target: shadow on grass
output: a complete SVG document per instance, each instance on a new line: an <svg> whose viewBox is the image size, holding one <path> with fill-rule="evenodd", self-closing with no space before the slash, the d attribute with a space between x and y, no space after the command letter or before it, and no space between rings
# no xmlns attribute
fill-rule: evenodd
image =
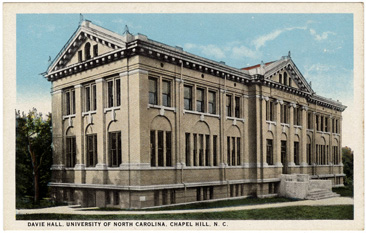
<svg viewBox="0 0 366 233"><path fill-rule="evenodd" d="M37 214L17 215L16 220L308 220L339 219L349 220L353 218L353 205L338 205L336 206L298 206L274 208L260 209L229 211L215 212L197 213L175 214L156 214L122 215L115 214L111 215L88 215L54 214Z"/></svg>
<svg viewBox="0 0 366 233"><path fill-rule="evenodd" d="M219 208L224 207L228 207L241 206L252 205L265 204L274 203L289 202L296 201L299 199L294 199L278 197L268 198L258 198L250 197L248 198L232 200L225 200L210 202L195 203L189 204L184 204L175 206L157 207L150 208L144 209L130 209L108 208L102 208L94 209L90 210L90 208L82 211L150 211L173 210L181 210L202 209Z"/></svg>

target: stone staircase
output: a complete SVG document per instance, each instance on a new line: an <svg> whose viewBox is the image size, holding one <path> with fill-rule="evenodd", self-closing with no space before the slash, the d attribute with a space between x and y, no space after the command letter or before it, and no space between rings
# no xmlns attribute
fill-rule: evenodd
<svg viewBox="0 0 366 233"><path fill-rule="evenodd" d="M309 191L305 199L312 200L326 199L327 198L339 197L340 195L331 191L332 190L322 189L312 189L314 190L309 190Z"/></svg>

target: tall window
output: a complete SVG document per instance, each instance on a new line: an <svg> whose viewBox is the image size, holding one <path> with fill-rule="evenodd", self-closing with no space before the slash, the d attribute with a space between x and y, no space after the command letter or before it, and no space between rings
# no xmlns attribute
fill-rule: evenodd
<svg viewBox="0 0 366 233"><path fill-rule="evenodd" d="M120 106L121 100L121 86L120 79L112 79L107 82L108 92L108 107L115 107Z"/></svg>
<svg viewBox="0 0 366 233"><path fill-rule="evenodd" d="M83 58L82 60L82 50L78 51L78 61L79 63L82 62Z"/></svg>
<svg viewBox="0 0 366 233"><path fill-rule="evenodd" d="M149 104L157 105L157 79L153 78L149 78Z"/></svg>
<svg viewBox="0 0 366 233"><path fill-rule="evenodd" d="M324 118L325 117L321 116L320 121L320 126L321 124L320 130L323 131L324 131Z"/></svg>
<svg viewBox="0 0 366 233"><path fill-rule="evenodd" d="M162 85L163 85L162 92L162 96L163 106L170 107L171 105L171 82L166 80L163 80Z"/></svg>
<svg viewBox="0 0 366 233"><path fill-rule="evenodd" d="M272 165L274 164L273 157L273 140L271 139L267 139L267 149L266 160L268 164L268 165Z"/></svg>
<svg viewBox="0 0 366 233"><path fill-rule="evenodd" d="M306 149L307 161L308 165L311 165L312 164L312 160L311 155L312 157L311 152L311 144L309 143L307 143L307 151Z"/></svg>
<svg viewBox="0 0 366 233"><path fill-rule="evenodd" d="M166 166L172 166L172 152L171 154L172 146L172 139L171 132L165 132L166 139L165 156Z"/></svg>
<svg viewBox="0 0 366 233"><path fill-rule="evenodd" d="M155 131L150 131L150 155L151 161L150 163L152 167L155 167L156 165L156 144Z"/></svg>
<svg viewBox="0 0 366 233"><path fill-rule="evenodd" d="M281 114L280 112L281 116L281 123L288 123L288 108L286 104L282 104L284 105L281 105Z"/></svg>
<svg viewBox="0 0 366 233"><path fill-rule="evenodd" d="M279 83L282 83L282 74L279 74Z"/></svg>
<svg viewBox="0 0 366 233"><path fill-rule="evenodd" d="M217 135L214 135L213 138L213 166L217 166Z"/></svg>
<svg viewBox="0 0 366 233"><path fill-rule="evenodd" d="M287 85L287 74L288 73L284 72L284 85Z"/></svg>
<svg viewBox="0 0 366 233"><path fill-rule="evenodd" d="M299 153L299 142L294 142L294 162L297 166L298 165L300 164Z"/></svg>
<svg viewBox="0 0 366 233"><path fill-rule="evenodd" d="M301 125L301 111L300 107L296 107L298 108L294 108L294 125Z"/></svg>
<svg viewBox="0 0 366 233"><path fill-rule="evenodd" d="M281 162L284 166L286 162L287 164L287 141L281 140Z"/></svg>
<svg viewBox="0 0 366 233"><path fill-rule="evenodd" d="M235 117L238 118L240 117L240 97L237 97L236 95L235 100Z"/></svg>
<svg viewBox="0 0 366 233"><path fill-rule="evenodd" d="M193 166L198 166L197 159L198 152L197 149L198 149L197 146L197 134L194 134L193 137L193 145L194 143L193 148Z"/></svg>
<svg viewBox="0 0 366 233"><path fill-rule="evenodd" d="M74 136L72 137L66 137L66 166L69 167L74 167L76 163L76 137Z"/></svg>
<svg viewBox="0 0 366 233"><path fill-rule="evenodd" d="M236 161L237 165L241 165L241 146L240 139L238 136L237 141L237 149L236 156L237 154L237 159Z"/></svg>
<svg viewBox="0 0 366 233"><path fill-rule="evenodd" d="M91 47L90 43L86 43L85 46L85 60L87 60L91 58L90 47Z"/></svg>
<svg viewBox="0 0 366 233"><path fill-rule="evenodd" d="M196 93L196 111L200 112L204 112L204 91L203 89L197 88Z"/></svg>
<svg viewBox="0 0 366 233"><path fill-rule="evenodd" d="M205 135L205 166L209 166L210 162L210 157L209 159L210 153L210 135Z"/></svg>
<svg viewBox="0 0 366 233"><path fill-rule="evenodd" d="M65 114L68 115L75 114L75 93L74 89L70 89L66 91L65 92L65 98L66 106L66 110Z"/></svg>
<svg viewBox="0 0 366 233"><path fill-rule="evenodd" d="M319 128L320 125L319 122L319 117L320 116L316 115L316 130L319 131L320 130L320 126Z"/></svg>
<svg viewBox="0 0 366 233"><path fill-rule="evenodd" d="M339 133L338 123L338 119L336 119L336 133Z"/></svg>
<svg viewBox="0 0 366 233"><path fill-rule="evenodd" d="M335 133L335 120L333 117L332 122L332 133Z"/></svg>
<svg viewBox="0 0 366 233"><path fill-rule="evenodd" d="M190 86L184 86L184 109L187 110L192 110L192 87Z"/></svg>
<svg viewBox="0 0 366 233"><path fill-rule="evenodd" d="M209 110L208 108L210 114L216 114L216 93L212 91L209 91L208 94L209 95L208 102L208 106Z"/></svg>
<svg viewBox="0 0 366 233"><path fill-rule="evenodd" d="M85 87L85 110L86 112L90 111L94 111L96 110L97 102L96 104L97 99L96 92L96 85L94 84L90 84L86 86Z"/></svg>
<svg viewBox="0 0 366 233"><path fill-rule="evenodd" d="M231 141L230 139L232 138L228 137L227 138L227 164L230 165L231 163L231 158L230 160L231 156L230 141Z"/></svg>
<svg viewBox="0 0 366 233"><path fill-rule="evenodd" d="M204 143L203 145L204 136L203 134L199 134L199 166L204 166L203 159L204 161L204 149L203 147Z"/></svg>
<svg viewBox="0 0 366 233"><path fill-rule="evenodd" d="M326 117L324 118L325 124L325 132L328 132L329 131L328 128L329 130L328 125L328 118Z"/></svg>
<svg viewBox="0 0 366 233"><path fill-rule="evenodd" d="M156 167L157 166L161 167L166 166L172 166L172 156L171 152L172 148L172 143L171 132L169 131L157 131L154 130L150 131L150 153L151 161L150 163L152 167Z"/></svg>
<svg viewBox="0 0 366 233"><path fill-rule="evenodd" d="M190 157L190 133L186 133L185 136L186 147L185 147L186 163L185 161L186 165L187 166L191 166Z"/></svg>
<svg viewBox="0 0 366 233"><path fill-rule="evenodd" d="M98 56L98 46L96 43L93 47L93 55L94 57Z"/></svg>
<svg viewBox="0 0 366 233"><path fill-rule="evenodd" d="M164 166L164 131L158 131L158 165L159 167Z"/></svg>
<svg viewBox="0 0 366 233"><path fill-rule="evenodd" d="M241 164L241 160L240 141L240 137L232 137L228 136L227 139L227 164L230 166L234 166L239 165Z"/></svg>
<svg viewBox="0 0 366 233"><path fill-rule="evenodd" d="M266 120L269 121L274 121L274 102L270 100L268 101L266 101Z"/></svg>
<svg viewBox="0 0 366 233"><path fill-rule="evenodd" d="M94 167L98 163L97 154L97 134L93 134L91 135L87 135L86 140L87 138L87 166L90 167Z"/></svg>
<svg viewBox="0 0 366 233"><path fill-rule="evenodd" d="M227 116L231 117L232 115L232 110L231 112L232 105L231 101L232 97L231 95L226 95L226 112Z"/></svg>
<svg viewBox="0 0 366 233"><path fill-rule="evenodd" d="M312 119L312 114L310 111L307 115L307 129L312 129L312 123L311 125Z"/></svg>
<svg viewBox="0 0 366 233"><path fill-rule="evenodd" d="M122 149L121 136L121 132L110 132L109 135L109 163L111 167L118 167L122 162Z"/></svg>

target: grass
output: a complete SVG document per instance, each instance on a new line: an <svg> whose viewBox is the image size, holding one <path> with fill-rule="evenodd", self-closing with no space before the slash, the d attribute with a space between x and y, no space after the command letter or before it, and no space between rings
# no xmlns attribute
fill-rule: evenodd
<svg viewBox="0 0 366 233"><path fill-rule="evenodd" d="M250 205L255 205L262 204L275 203L295 201L298 199L282 198L283 197L263 198L264 199L250 197L248 198L232 200L226 200L210 202L196 203L189 204L176 206L160 207L145 209L137 209L132 211L149 211L172 210L178 210L199 209L217 208L224 207L239 206ZM122 211L131 210L129 209L107 208L102 208L98 209L94 209L90 211L96 211L94 210L101 211ZM84 211L88 211L90 210L86 210Z"/></svg>
<svg viewBox="0 0 366 233"><path fill-rule="evenodd" d="M215 212L197 213L175 214L154 214L148 215L144 214L138 215L81 215L59 214L37 214L17 215L16 220L300 220L323 219L353 219L353 205L337 205L335 206L300 206L262 209L244 210L235 211Z"/></svg>
<svg viewBox="0 0 366 233"><path fill-rule="evenodd" d="M337 193L340 194L342 196L349 197L353 197L353 186L349 185L351 186L340 187L331 189L334 190L332 191Z"/></svg>
<svg viewBox="0 0 366 233"><path fill-rule="evenodd" d="M34 203L33 197L27 196L26 197L20 198L16 198L16 208L19 209L34 209L45 208L63 205L68 205L65 203L56 203L50 198L44 198L40 200L38 204Z"/></svg>

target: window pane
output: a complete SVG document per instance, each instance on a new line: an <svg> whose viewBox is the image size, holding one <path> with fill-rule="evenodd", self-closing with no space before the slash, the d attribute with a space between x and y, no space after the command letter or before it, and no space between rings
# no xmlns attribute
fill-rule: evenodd
<svg viewBox="0 0 366 233"><path fill-rule="evenodd" d="M85 89L86 99L86 110L87 112L90 111L90 87L86 87Z"/></svg>
<svg viewBox="0 0 366 233"><path fill-rule="evenodd" d="M157 80L155 79L149 79L149 104L153 104L156 105L157 103Z"/></svg>
<svg viewBox="0 0 366 233"><path fill-rule="evenodd" d="M121 84L120 79L116 79L116 106L120 106L121 100Z"/></svg>
<svg viewBox="0 0 366 233"><path fill-rule="evenodd" d="M113 107L113 81L109 81L108 84L108 107Z"/></svg>
<svg viewBox="0 0 366 233"><path fill-rule="evenodd" d="M164 157L163 159L164 153L164 132L162 131L158 131L158 166L164 166Z"/></svg>
<svg viewBox="0 0 366 233"><path fill-rule="evenodd" d="M93 110L96 110L97 108L97 96L96 89L96 85L93 85Z"/></svg>

